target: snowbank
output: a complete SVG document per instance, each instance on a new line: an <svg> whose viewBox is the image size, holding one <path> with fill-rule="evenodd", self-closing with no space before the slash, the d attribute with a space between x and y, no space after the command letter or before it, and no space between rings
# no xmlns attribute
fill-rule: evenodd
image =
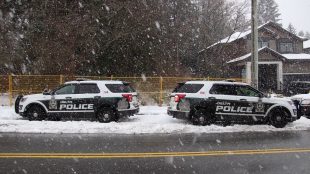
<svg viewBox="0 0 310 174"><path fill-rule="evenodd" d="M160 133L208 133L231 132L255 132L278 131L301 130L308 130L310 127L310 120L303 118L295 122L289 124L284 128L278 129L268 125L237 125L224 127L219 125L203 126L195 126L185 121L172 118L166 114L166 107L150 106L142 106L139 114L132 117L120 120L118 123L114 122L105 124L103 123L87 121L32 121L24 120L14 112L13 108L7 107L0 107L0 132L36 133L102 133L125 134L137 134Z"/></svg>

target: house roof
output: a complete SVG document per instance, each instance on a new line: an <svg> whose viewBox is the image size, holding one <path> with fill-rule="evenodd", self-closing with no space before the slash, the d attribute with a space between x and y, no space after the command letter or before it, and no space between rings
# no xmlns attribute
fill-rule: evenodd
<svg viewBox="0 0 310 174"><path fill-rule="evenodd" d="M293 60L310 60L310 54L301 53L299 54L282 54L286 59Z"/></svg>
<svg viewBox="0 0 310 174"><path fill-rule="evenodd" d="M251 34L251 30L246 30L248 31L240 32L236 32L225 38L207 47L207 49L208 49L216 45L223 43L230 43L242 38L244 38ZM288 33L294 37L296 38L304 41L306 39L301 37L300 37L290 32L279 25L271 21L268 22L264 24L259 26L258 29L259 30L265 29L268 32L272 34L276 34L275 32L265 27L265 26L270 25L274 26ZM200 52L204 51L205 50L201 50Z"/></svg>
<svg viewBox="0 0 310 174"><path fill-rule="evenodd" d="M303 44L303 48L305 49L310 48L310 40L306 40L308 41L304 41Z"/></svg>
<svg viewBox="0 0 310 174"><path fill-rule="evenodd" d="M268 52L282 59L286 59L286 57L279 53L273 50L268 47L265 47L258 49L258 53L266 51L264 52ZM231 60L225 63L229 63L228 64L237 62L245 60L251 57L251 55L253 54L250 53L246 54L242 56Z"/></svg>

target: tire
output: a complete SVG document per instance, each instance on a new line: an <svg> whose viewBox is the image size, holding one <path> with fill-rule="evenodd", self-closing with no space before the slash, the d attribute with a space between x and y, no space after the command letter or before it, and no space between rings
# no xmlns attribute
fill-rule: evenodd
<svg viewBox="0 0 310 174"><path fill-rule="evenodd" d="M269 117L270 124L277 128L282 128L286 126L288 122L286 118L288 117L287 112L284 111L279 108L275 108L277 109L272 110Z"/></svg>
<svg viewBox="0 0 310 174"><path fill-rule="evenodd" d="M191 120L194 126L195 125L203 125L201 126L210 125L212 122L212 118L210 113L208 113L206 109L200 108L199 109L195 109L193 113L192 120Z"/></svg>
<svg viewBox="0 0 310 174"><path fill-rule="evenodd" d="M30 107L27 111L26 114L26 116L29 120L30 121L34 120L41 121L46 119L46 113L44 109L41 106L35 105L31 106Z"/></svg>
<svg viewBox="0 0 310 174"><path fill-rule="evenodd" d="M116 114L113 110L112 108L104 108L100 109L97 113L97 118L99 122L104 123L108 123L112 121L116 121L118 120Z"/></svg>

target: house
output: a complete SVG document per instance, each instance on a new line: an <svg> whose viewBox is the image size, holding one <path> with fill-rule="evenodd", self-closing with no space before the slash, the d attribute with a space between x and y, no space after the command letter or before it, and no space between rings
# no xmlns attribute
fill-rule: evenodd
<svg viewBox="0 0 310 174"><path fill-rule="evenodd" d="M310 40L306 40L308 41L304 41L303 45L304 51L304 53L306 53L310 54Z"/></svg>
<svg viewBox="0 0 310 174"><path fill-rule="evenodd" d="M310 80L310 55L308 51L306 54L302 43L307 40L298 36L290 32L273 22L269 22L258 27L258 44L259 48L258 53L259 75L259 89L263 91L282 91L290 81L305 80ZM228 78L235 77L240 77L247 83L251 83L251 30L247 31L234 33L228 37L208 47L202 51L201 55L208 57L209 60L216 61L221 60L219 63L221 66L218 73L222 73L224 69L224 76Z"/></svg>

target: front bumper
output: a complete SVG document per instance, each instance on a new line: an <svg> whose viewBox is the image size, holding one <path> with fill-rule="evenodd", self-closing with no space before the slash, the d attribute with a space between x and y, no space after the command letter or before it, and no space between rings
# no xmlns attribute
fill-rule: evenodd
<svg viewBox="0 0 310 174"><path fill-rule="evenodd" d="M167 114L173 117L174 118L184 119L188 119L189 117L189 111L181 111L169 110L168 109Z"/></svg>
<svg viewBox="0 0 310 174"><path fill-rule="evenodd" d="M121 117L131 116L138 113L139 112L139 108L135 108L137 109L131 109L123 110L119 110L118 109L117 114Z"/></svg>

